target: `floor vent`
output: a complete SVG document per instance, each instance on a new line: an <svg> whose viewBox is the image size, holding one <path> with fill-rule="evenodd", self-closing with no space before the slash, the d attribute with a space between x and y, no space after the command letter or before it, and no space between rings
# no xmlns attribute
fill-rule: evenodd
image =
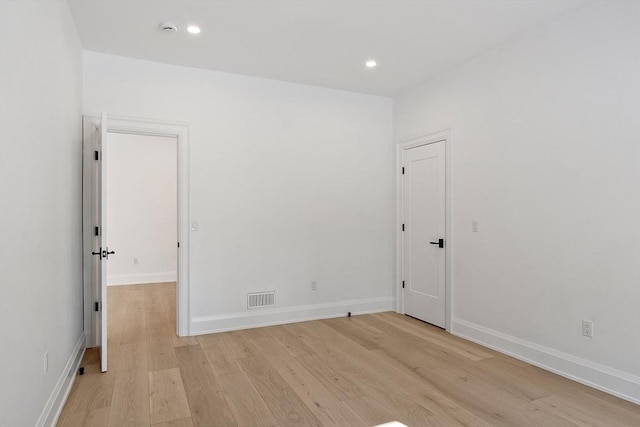
<svg viewBox="0 0 640 427"><path fill-rule="evenodd" d="M247 309L266 307L275 306L275 294L274 290L269 292L249 293L247 297Z"/></svg>

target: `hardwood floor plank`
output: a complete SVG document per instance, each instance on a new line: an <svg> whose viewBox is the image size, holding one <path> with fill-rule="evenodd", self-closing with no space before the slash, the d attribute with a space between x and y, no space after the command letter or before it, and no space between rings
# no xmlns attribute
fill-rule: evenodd
<svg viewBox="0 0 640 427"><path fill-rule="evenodd" d="M343 401L342 403L356 413L367 425L371 426L396 421L395 417L374 399L367 396L359 398Z"/></svg>
<svg viewBox="0 0 640 427"><path fill-rule="evenodd" d="M640 405L624 400L612 395L550 372L535 366L529 365L523 370L528 373L524 374L521 380L534 382L548 388L551 394L578 397L591 405L598 406L602 403L613 405L615 412L619 408L637 413L640 417Z"/></svg>
<svg viewBox="0 0 640 427"><path fill-rule="evenodd" d="M57 425L60 427L107 427L109 418L109 407L103 407L103 408L87 411L72 413L66 417L61 419Z"/></svg>
<svg viewBox="0 0 640 427"><path fill-rule="evenodd" d="M175 326L172 325L171 341L172 341L173 346L177 348L178 347L187 346L198 345L198 342L195 337L189 336L185 337L181 337L176 334L175 331Z"/></svg>
<svg viewBox="0 0 640 427"><path fill-rule="evenodd" d="M634 425L640 426L640 411L621 410L605 402L586 402L582 399L574 397L552 395L534 401L534 405L560 416L580 426L587 427L616 427Z"/></svg>
<svg viewBox="0 0 640 427"><path fill-rule="evenodd" d="M235 372L217 377L221 388L230 407L234 417L240 426L246 426L267 427L276 426L278 423L260 395L255 388L244 372Z"/></svg>
<svg viewBox="0 0 640 427"><path fill-rule="evenodd" d="M154 342L165 341L172 342L174 333L173 330L173 325L167 317L167 313L160 311L145 311L145 338L147 343Z"/></svg>
<svg viewBox="0 0 640 427"><path fill-rule="evenodd" d="M272 327L261 328L281 345L294 357L300 357L314 354L314 351L311 349L302 341L288 330L280 326L276 326Z"/></svg>
<svg viewBox="0 0 640 427"><path fill-rule="evenodd" d="M445 397L434 397L433 393L418 393L412 396L423 407L431 412L433 416L430 420L430 425L441 427L458 426L491 427L491 424L465 408L461 406L452 399Z"/></svg>
<svg viewBox="0 0 640 427"><path fill-rule="evenodd" d="M550 395L552 391L538 380L535 378L535 374L523 367L511 363L507 363L499 358L490 358L479 361L467 370L473 371L479 377L496 384L500 387L513 393L529 400L535 400Z"/></svg>
<svg viewBox="0 0 640 427"><path fill-rule="evenodd" d="M233 332L228 332L224 333L223 338L227 343L233 355L234 359L240 359L246 357L255 357L260 353L250 345L247 335L247 332L243 331L235 331Z"/></svg>
<svg viewBox="0 0 640 427"><path fill-rule="evenodd" d="M150 372L149 373L150 419L152 424L176 420L189 417L191 415L179 368L173 368Z"/></svg>
<svg viewBox="0 0 640 427"><path fill-rule="evenodd" d="M130 287L128 286L108 286L107 289L107 308L109 316L118 312L123 312L126 308L126 304Z"/></svg>
<svg viewBox="0 0 640 427"><path fill-rule="evenodd" d="M144 291L145 293L145 312L160 312L164 313L168 310L165 306L165 293L162 288L155 285L150 285L145 287Z"/></svg>
<svg viewBox="0 0 640 427"><path fill-rule="evenodd" d="M355 327L361 326L363 324L370 327L374 327L381 331L379 342L381 348L387 348L391 349L410 344L416 349L421 351L424 357L428 358L434 363L438 363L453 364L461 367L471 361L468 358L455 352L445 347L433 344L433 343L418 339L413 335L373 316L357 316L352 319Z"/></svg>
<svg viewBox="0 0 640 427"><path fill-rule="evenodd" d="M352 399L356 399L365 395L360 389L357 384L347 377L341 374L326 363L319 357L315 355L311 355L298 358L299 362L321 382L330 391L335 394L338 400Z"/></svg>
<svg viewBox="0 0 640 427"><path fill-rule="evenodd" d="M115 377L115 382L109 417L109 427L141 426L149 424L149 394L147 354L146 344L126 344L121 346L117 369Z"/></svg>
<svg viewBox="0 0 640 427"><path fill-rule="evenodd" d="M155 342L150 342L147 344L148 358L148 371L154 371L178 367L173 345L170 341L159 341Z"/></svg>
<svg viewBox="0 0 640 427"><path fill-rule="evenodd" d="M125 303L126 310L134 310L138 311L140 310L145 311L145 290L148 285L131 285Z"/></svg>
<svg viewBox="0 0 640 427"><path fill-rule="evenodd" d="M395 328L418 337L454 353L474 361L481 360L495 356L495 353L474 343L455 337L441 329L404 315L393 313L381 313L370 316L372 318L379 319L390 324Z"/></svg>
<svg viewBox="0 0 640 427"><path fill-rule="evenodd" d="M563 418L536 408L531 401L504 390L486 381L471 375L466 371L454 365L448 365L441 363L434 365L418 350L408 344L400 348L392 349L383 348L375 352L380 352L404 367L405 371L424 381L432 384L447 397L457 402L480 418L494 425L502 426L525 425L529 424L535 425L576 426Z"/></svg>
<svg viewBox="0 0 640 427"><path fill-rule="evenodd" d="M141 303L135 301L128 304L127 308L124 314L123 323L123 328L120 342L121 345L128 344L146 343L146 319L144 307L144 299L142 296ZM131 291L130 294L139 294L143 295L143 293ZM142 304L142 306L138 306L138 304Z"/></svg>
<svg viewBox="0 0 640 427"><path fill-rule="evenodd" d="M180 420L174 420L166 422L155 424L154 423L153 427L193 427L193 425L191 417L187 417L189 418L178 419Z"/></svg>
<svg viewBox="0 0 640 427"><path fill-rule="evenodd" d="M298 359L293 357L280 345L269 337L255 338L255 345L262 350L262 354L278 372L310 410L325 426L365 426L364 422L352 411L343 406L333 393L328 389L310 372L300 363Z"/></svg>
<svg viewBox="0 0 640 427"><path fill-rule="evenodd" d="M235 355L228 344L223 337L224 334L212 334L196 337L201 346L209 362L215 376L241 371L240 365L237 363Z"/></svg>
<svg viewBox="0 0 640 427"><path fill-rule="evenodd" d="M218 383L212 372L208 361L199 345L183 346L175 348L176 357L183 381L194 426L233 426L237 425L230 408Z"/></svg>
<svg viewBox="0 0 640 427"><path fill-rule="evenodd" d="M77 412L89 412L96 409L111 406L115 375L106 376L101 373L99 364L85 365L94 369L86 369L85 375L77 375L72 389L69 396L67 406L68 411L72 413Z"/></svg>
<svg viewBox="0 0 640 427"><path fill-rule="evenodd" d="M322 358L327 363L347 377L356 382L361 389L371 396L375 397L383 406L399 420L411 425L424 425L428 421L428 425L483 425L483 421L464 410L462 414L454 413L457 417L452 417L450 413L454 403L448 400L439 391L428 387L403 373L346 337L330 335L330 339L325 340L314 337L312 333L303 333L308 327L304 324L287 325L294 333L297 329L299 336L306 336L305 340ZM421 393L427 393L432 398L424 399ZM319 327L316 331L316 336L321 335L322 331Z"/></svg>
<svg viewBox="0 0 640 427"><path fill-rule="evenodd" d="M379 331L364 329L366 328L359 327L351 321L351 318L336 318L334 319L330 319L319 321L323 324L332 328L341 334L352 340L368 350L380 348L380 341L383 337Z"/></svg>
<svg viewBox="0 0 640 427"><path fill-rule="evenodd" d="M243 358L238 362L244 372L249 378L260 394L280 425L295 426L320 426L322 425L315 415L304 404L289 385L266 359L259 357L253 357L251 358Z"/></svg>

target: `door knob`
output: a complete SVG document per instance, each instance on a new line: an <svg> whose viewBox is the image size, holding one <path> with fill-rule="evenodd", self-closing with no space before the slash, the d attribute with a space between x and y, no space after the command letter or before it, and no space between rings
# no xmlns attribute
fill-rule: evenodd
<svg viewBox="0 0 640 427"><path fill-rule="evenodd" d="M107 247L104 251L103 249L103 257L108 260L108 256L112 254L115 254L115 251L109 251Z"/></svg>
<svg viewBox="0 0 640 427"><path fill-rule="evenodd" d="M101 248L100 249L100 250L96 252L91 252L92 255L98 255L100 260L101 260L103 256L103 252Z"/></svg>
<svg viewBox="0 0 640 427"><path fill-rule="evenodd" d="M440 239L436 242L430 242L430 244L434 245L438 245L440 249L441 248L444 248L444 239Z"/></svg>

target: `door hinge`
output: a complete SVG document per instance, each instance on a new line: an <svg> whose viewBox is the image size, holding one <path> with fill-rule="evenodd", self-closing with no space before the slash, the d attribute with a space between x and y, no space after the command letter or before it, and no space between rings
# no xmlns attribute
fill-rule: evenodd
<svg viewBox="0 0 640 427"><path fill-rule="evenodd" d="M405 281L402 281L402 287L404 290L405 286Z"/></svg>
<svg viewBox="0 0 640 427"><path fill-rule="evenodd" d="M94 151L94 160L97 160L95 161L99 160L99 151Z"/></svg>
<svg viewBox="0 0 640 427"><path fill-rule="evenodd" d="M405 173L405 169L406 168L402 167L402 175L406 174Z"/></svg>
<svg viewBox="0 0 640 427"><path fill-rule="evenodd" d="M177 242L177 246L179 249L180 245L180 242Z"/></svg>
<svg viewBox="0 0 640 427"><path fill-rule="evenodd" d="M97 312L101 311L101 303L97 301L95 303L95 311Z"/></svg>
<svg viewBox="0 0 640 427"><path fill-rule="evenodd" d="M402 224L402 230L404 233L405 229L405 224Z"/></svg>
<svg viewBox="0 0 640 427"><path fill-rule="evenodd" d="M100 234L100 228L99 226L95 226L94 228L94 232L95 236L99 236Z"/></svg>

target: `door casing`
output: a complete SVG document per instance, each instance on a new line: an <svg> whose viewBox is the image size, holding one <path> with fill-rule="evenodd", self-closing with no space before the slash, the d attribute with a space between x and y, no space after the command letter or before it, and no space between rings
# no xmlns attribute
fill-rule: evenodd
<svg viewBox="0 0 640 427"><path fill-rule="evenodd" d="M403 208L402 167L403 151L408 149L443 141L445 145L446 164L445 187L445 220L446 224L445 251L445 292L446 296L445 317L445 329L451 333L453 307L452 278L453 255L452 212L451 198L452 190L452 147L451 128L420 135L397 143L396 150L396 251L395 270L396 284L395 289L396 293L396 312L405 314L404 305L404 294L402 286L404 261L403 246L403 233L402 229L403 217Z"/></svg>
<svg viewBox="0 0 640 427"><path fill-rule="evenodd" d="M182 336L190 336L189 250L189 217L189 124L185 122L164 121L108 115L106 132L143 135L173 137L177 138L178 154L177 176L178 184L178 241L180 245L178 252L178 277L176 293L176 311L177 335ZM95 297L92 290L91 275L91 251L94 227L91 211L91 174L94 166L91 142L91 133L100 125L100 115L83 115L83 258L83 319L87 347L96 346L93 321L93 313Z"/></svg>

